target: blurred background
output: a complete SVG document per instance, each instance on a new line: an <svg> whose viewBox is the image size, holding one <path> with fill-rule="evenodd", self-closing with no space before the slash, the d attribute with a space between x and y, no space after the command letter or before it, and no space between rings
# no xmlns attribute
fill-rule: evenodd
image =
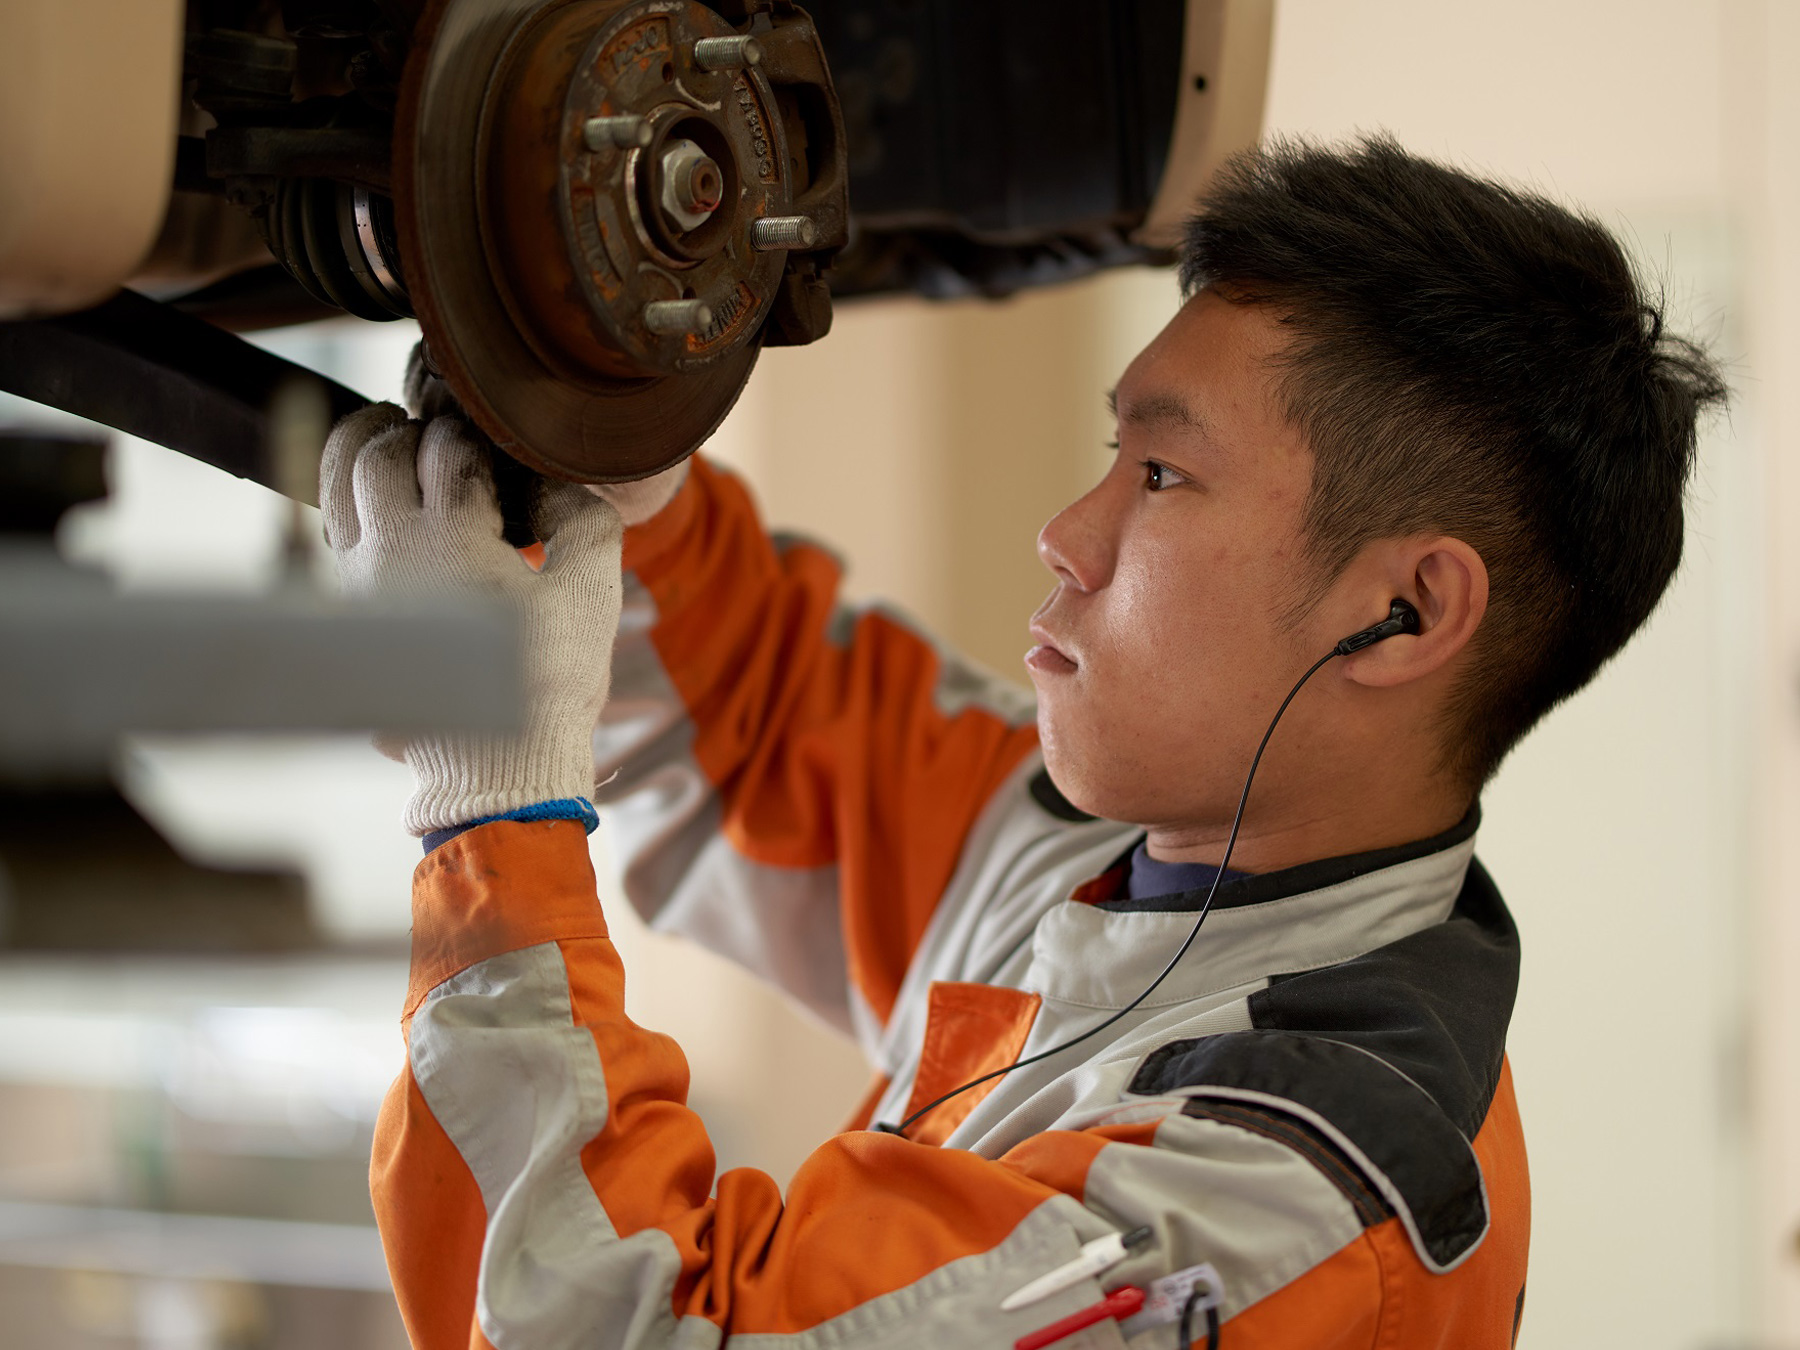
<svg viewBox="0 0 1800 1350"><path fill-rule="evenodd" d="M1267 128L1325 138L1387 128L1411 148L1581 204L1622 235L1666 293L1678 330L1703 339L1727 363L1737 397L1704 438L1682 575L1650 626L1588 691L1534 732L1486 793L1480 848L1524 931L1525 976L1509 1046L1532 1156L1535 1208L1525 1350L1800 1348L1800 830L1800 663L1800 460L1791 449L1800 398L1800 12L1790 0L1516 0L1502 7L1405 0L1279 0ZM368 1150L381 1091L400 1065L409 876L419 848L398 826L410 776L356 739L220 739L136 742L127 753L131 797L193 857L297 871L321 940L311 954L244 959L0 955L0 1344L41 1349L403 1346L365 1194ZM852 594L894 601L997 670L1020 675L1027 617L1048 586L1032 547L1039 525L1098 476L1107 454L1103 392L1178 304L1171 274L1131 270L993 305L882 301L842 307L828 342L770 353L708 451L751 481L771 524L821 536L847 557ZM724 1167L752 1163L784 1178L857 1101L868 1074L853 1048L715 958L643 931L614 898L635 1017L681 1040ZM146 443L113 437L110 501L65 521L61 546L139 588L258 589L277 576L287 505L271 493ZM347 321L261 335L260 341L369 395L395 398L415 326ZM0 422L64 420L12 401Z"/></svg>

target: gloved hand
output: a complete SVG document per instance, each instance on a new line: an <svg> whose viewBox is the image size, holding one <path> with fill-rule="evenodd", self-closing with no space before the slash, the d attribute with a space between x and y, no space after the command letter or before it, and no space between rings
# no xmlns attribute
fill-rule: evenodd
<svg viewBox="0 0 1800 1350"><path fill-rule="evenodd" d="M687 477L692 457L682 460L670 468L644 479L618 484L584 484L587 491L611 503L627 527L638 525L652 518L672 501Z"/></svg>
<svg viewBox="0 0 1800 1350"><path fill-rule="evenodd" d="M685 480L690 465L687 459L649 478L625 483L585 485L587 491L613 503L627 528L647 521L671 501ZM409 358L404 384L406 406L412 417L428 421L440 416L462 413L447 385L431 368L425 344L422 339L414 348Z"/></svg>
<svg viewBox="0 0 1800 1350"><path fill-rule="evenodd" d="M347 595L448 595L496 596L515 607L522 619L527 701L524 730L517 736L460 734L414 738L404 746L419 785L405 812L407 828L420 835L552 801L588 798L593 790L592 732L606 697L621 599L620 556L622 525L617 509L570 484L544 481L533 519L546 548L545 566L536 573L503 538L491 475L474 431L460 417L440 417L423 426L392 404L377 404L343 419L331 433L322 464L320 497L325 527Z"/></svg>

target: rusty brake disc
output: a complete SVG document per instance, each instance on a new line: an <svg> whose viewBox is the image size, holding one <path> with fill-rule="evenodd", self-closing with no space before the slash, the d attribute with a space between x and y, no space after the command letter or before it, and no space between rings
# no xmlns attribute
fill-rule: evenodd
<svg viewBox="0 0 1800 1350"><path fill-rule="evenodd" d="M421 22L402 88L395 133L395 202L401 257L433 363L464 407L503 451L545 474L589 483L637 479L679 462L718 426L748 379L772 314L781 341L808 341L829 326L829 302L818 267L846 238L841 122L816 34L804 13L776 0L751 0L738 25L693 0L436 0Z"/></svg>

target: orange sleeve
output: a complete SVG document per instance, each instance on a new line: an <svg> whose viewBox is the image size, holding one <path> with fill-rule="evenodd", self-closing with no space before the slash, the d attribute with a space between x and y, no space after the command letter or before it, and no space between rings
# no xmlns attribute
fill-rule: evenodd
<svg viewBox="0 0 1800 1350"><path fill-rule="evenodd" d="M650 775L641 765L679 741L679 757L698 773L710 803L708 829L722 835L753 892L755 879L830 873L850 983L877 1020L886 1021L908 964L954 869L970 828L997 787L1037 744L1030 698L942 653L903 620L882 611L850 612L838 603L839 564L811 543L776 544L763 529L747 491L738 480L697 457L686 485L666 510L626 535L627 602L643 616L624 625L609 722L602 725L602 773L624 770L614 798L628 796ZM628 891L641 910L656 910L682 866L645 861L632 846L625 859ZM700 847L690 832L672 845L673 827L646 826L644 850ZM679 705L653 717L642 713L661 696Z"/></svg>

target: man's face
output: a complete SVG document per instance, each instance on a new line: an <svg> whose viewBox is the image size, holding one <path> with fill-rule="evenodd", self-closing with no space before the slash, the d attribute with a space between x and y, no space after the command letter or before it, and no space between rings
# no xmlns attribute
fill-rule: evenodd
<svg viewBox="0 0 1800 1350"><path fill-rule="evenodd" d="M1311 576L1300 528L1313 460L1303 436L1279 413L1274 362L1286 338L1262 306L1235 305L1202 291L1132 363L1117 386L1118 451L1102 482L1051 520L1039 535L1039 551L1057 584L1032 621L1035 646L1026 659L1039 695L1039 725L1050 775L1073 803L1099 815L1154 827L1228 820L1257 741L1287 689L1331 641L1283 622ZM1304 735L1305 711L1297 706L1283 721L1281 740Z"/></svg>

